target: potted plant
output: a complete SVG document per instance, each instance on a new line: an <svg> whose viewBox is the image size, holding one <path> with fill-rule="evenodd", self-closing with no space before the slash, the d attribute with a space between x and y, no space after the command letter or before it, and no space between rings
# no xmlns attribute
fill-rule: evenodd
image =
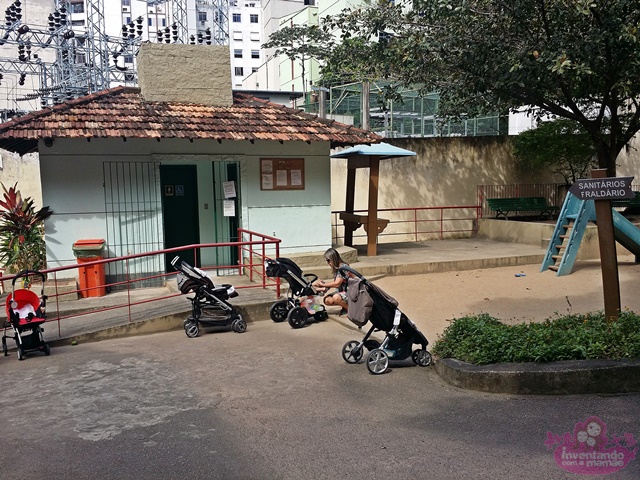
<svg viewBox="0 0 640 480"><path fill-rule="evenodd" d="M44 236L44 221L54 213L47 206L35 211L34 200L29 197L23 198L20 191L16 189L17 183L8 189L2 183L3 198L0 202L0 261L8 273L16 273L26 270L42 270L46 265L46 250ZM24 277L25 287L30 285L29 277Z"/></svg>

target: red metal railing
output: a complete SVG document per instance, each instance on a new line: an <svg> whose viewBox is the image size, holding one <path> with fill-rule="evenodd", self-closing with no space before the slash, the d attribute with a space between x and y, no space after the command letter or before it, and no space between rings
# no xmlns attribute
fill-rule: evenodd
<svg viewBox="0 0 640 480"><path fill-rule="evenodd" d="M60 335L60 320L106 311L127 308L128 322L132 321L131 307L179 296L180 292L139 300L132 299L130 292L136 288L136 284L147 284L155 282L159 285L164 285L165 278L176 274L176 272L166 272L132 277L131 264L138 259L157 256L159 264L164 265L165 254L181 254L187 262L204 270L237 270L239 276L247 273L253 284L233 286L238 289L242 289L276 287L276 298L280 297L280 283L278 278L273 281L265 275L264 259L278 256L281 239L238 228L238 237L241 241L219 243L195 244L114 258L99 260L42 270L47 277L49 286L53 282L54 293L47 293L48 303L47 322L58 321L58 335ZM79 293L90 296L89 291L106 288L111 290L126 291L126 301L85 311L61 315L60 310L61 297L72 294L76 299ZM89 269L97 265L104 265L105 270L122 272L123 279L102 285L64 291L58 286L71 278L76 278L77 274L70 275L69 271L82 268ZM214 248L238 248L238 263L233 265L218 265L209 267L198 264L198 251ZM0 280L9 286L16 275L0 276ZM55 315L51 315L52 303L56 304ZM255 275L259 277L260 282L254 282Z"/></svg>
<svg viewBox="0 0 640 480"><path fill-rule="evenodd" d="M476 205L459 206L410 207L402 208L388 208L378 209L378 216L389 221L384 231L378 234L378 237L394 237L392 241L416 241L451 238L470 237L477 229L477 221L480 215L480 207ZM332 211L332 222L334 243L339 244L338 240L344 238L344 226L339 217L340 211ZM366 238L365 230L357 230L354 234L354 240L358 238ZM367 210L356 210L352 213L361 214L367 214Z"/></svg>

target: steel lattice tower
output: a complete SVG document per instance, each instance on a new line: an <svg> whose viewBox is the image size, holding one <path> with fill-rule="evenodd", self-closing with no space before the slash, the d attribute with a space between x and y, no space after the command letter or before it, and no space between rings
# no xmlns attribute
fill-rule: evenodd
<svg viewBox="0 0 640 480"><path fill-rule="evenodd" d="M137 84L137 75L135 62L137 52L143 40L145 18L141 17L136 18L124 25L120 36L107 35L105 29L105 0L85 0L86 24L84 28L71 25L71 0L54 0L55 9L48 17L45 25L27 24L23 22L22 7L25 0L16 0L5 10L5 22L0 24L0 83L9 81L9 77L15 78L14 90L19 84L23 90L27 78L32 76L33 92L17 98L13 102L32 101L39 98L42 107L108 88L118 84ZM144 0L147 6L165 4L172 18L165 30L158 32L158 41L169 43L189 43L188 29L187 0ZM196 0L196 7L212 10L213 28L198 36L198 44L228 44L228 0ZM15 115L26 113L17 108L9 108L9 92L0 121Z"/></svg>

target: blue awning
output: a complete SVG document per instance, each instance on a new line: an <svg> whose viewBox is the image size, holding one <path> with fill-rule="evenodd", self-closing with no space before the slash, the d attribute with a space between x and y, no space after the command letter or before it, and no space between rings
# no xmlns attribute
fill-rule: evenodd
<svg viewBox="0 0 640 480"><path fill-rule="evenodd" d="M357 145L334 154L330 155L331 158L346 158L357 155L376 156L380 157L382 159L407 156L416 156L415 152L397 147L386 143L378 143L380 144L366 145Z"/></svg>

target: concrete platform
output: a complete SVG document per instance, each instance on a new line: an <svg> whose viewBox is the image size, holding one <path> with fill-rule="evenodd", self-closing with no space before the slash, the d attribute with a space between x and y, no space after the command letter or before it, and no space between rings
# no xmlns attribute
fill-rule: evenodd
<svg viewBox="0 0 640 480"><path fill-rule="evenodd" d="M52 321L44 336L52 346L67 344L74 340L82 343L111 338L154 333L181 329L184 320L190 311L190 303L185 295L176 294L170 283L167 287L119 292L96 298L87 298L55 305L49 304L48 312L61 315L82 314L71 318L60 320L57 329ZM606 364L589 362L508 365L477 367L449 359L436 362L436 371L445 381L457 387L497 393L535 394L602 393L640 391L640 362L615 362ZM404 275L482 269L508 266L541 264L546 250L540 246L496 241L485 238L465 239L379 245L377 257L365 257L365 246L352 249L341 247L341 255L349 259L358 258L350 265L369 279L389 275ZM249 324L260 321L269 321L269 307L277 300L273 289L238 288L240 295L233 301ZM305 259L292 257L302 266L305 273L312 272L325 279L330 273L320 254ZM121 308L94 313L90 310L122 304L126 299L129 294L133 302L145 302L154 298L169 297L160 300L133 306L130 310ZM331 311L329 319L357 332L356 338L363 333L345 317L338 317L337 310ZM240 287L248 284L247 277L222 277L217 283L230 283Z"/></svg>

